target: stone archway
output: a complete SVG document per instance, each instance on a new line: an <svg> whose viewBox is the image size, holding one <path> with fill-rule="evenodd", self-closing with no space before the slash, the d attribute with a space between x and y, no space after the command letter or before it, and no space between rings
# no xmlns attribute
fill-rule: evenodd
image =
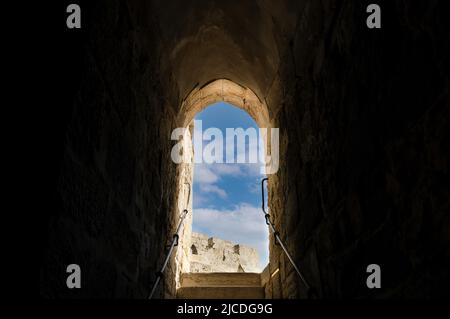
<svg viewBox="0 0 450 319"><path fill-rule="evenodd" d="M189 255L192 250L191 240L192 230L192 199L187 196L192 196L193 176L194 171L192 161L193 157L192 134L194 128L193 120L195 115L214 103L222 101L229 103L247 112L255 121L260 128L272 128L267 105L249 88L227 79L218 79L210 81L203 86L194 88L182 102L177 118L177 123L179 127L186 128L184 138L185 140L183 152L187 153L190 163L182 163L178 165L177 172L177 204L172 211L172 220L177 218L179 212L183 210L185 203L188 203L189 216L186 218L185 223L180 235L181 249L178 249L172 265L173 270L170 275L176 279L166 287L168 295L174 295L174 290L180 288L180 280L183 273L189 272ZM265 146L270 148L270 139L263 135ZM192 188L188 191L186 187L187 184ZM263 212L260 217L263 219Z"/></svg>
<svg viewBox="0 0 450 319"><path fill-rule="evenodd" d="M55 183L50 200L55 209L46 209L41 267L41 297L145 298L164 258L166 241L173 234L179 213L190 196L181 175L189 179L189 166L172 164L170 158L170 133L176 127L187 125L197 111L214 100L227 100L246 109L261 124L267 118L272 126L280 128L280 171L270 177L269 201L274 222L293 257L321 298L401 297L448 296L448 233L448 188L442 177L448 176L448 74L441 69L447 62L445 34L446 11L434 2L419 5L399 0L385 1L383 10L391 12L387 32L365 29L366 7L363 2L279 1L179 1L167 1L114 1L107 6L92 2L84 6L84 32L67 41L48 40L59 45L45 54L50 66L60 58L61 63L46 85L54 87L49 97L57 106L46 114L41 127L49 126L49 150L58 149L57 155L50 161ZM275 283L265 295L277 298L307 298L292 267L271 239L270 244L270 273ZM375 261L391 271L392 285L376 291L364 287L367 264ZM86 285L81 289L68 290L65 284L67 264L80 263ZM158 290L158 297L174 297L176 265L173 257L166 273L166 287ZM267 108L269 116L257 113L258 102ZM61 43L71 45L61 52Z"/></svg>
<svg viewBox="0 0 450 319"><path fill-rule="evenodd" d="M251 89L226 79L218 79L209 82L201 87L191 91L183 101L178 116L178 122L183 127L187 127L197 113L201 112L206 107L217 102L222 101L232 104L244 110L255 120L259 127L272 127L269 117L268 107L260 99Z"/></svg>

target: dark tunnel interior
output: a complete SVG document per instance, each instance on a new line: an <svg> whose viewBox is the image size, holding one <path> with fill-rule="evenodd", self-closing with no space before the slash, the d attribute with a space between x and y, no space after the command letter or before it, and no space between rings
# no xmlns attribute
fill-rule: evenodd
<svg viewBox="0 0 450 319"><path fill-rule="evenodd" d="M47 205L41 220L40 269L40 296L44 298L147 298L158 270L164 259L167 242L178 223L182 168L171 161L171 132L200 108L187 109L195 97L211 95L214 100L235 100L266 124L280 129L280 166L277 173L269 176L269 204L274 225L319 299L396 298L436 298L448 296L450 255L449 102L449 22L442 1L376 1L382 9L382 29L368 30L366 23L368 1L330 0L268 1L178 1L110 0L78 2L82 9L82 28L78 31L65 29L65 14L57 22L63 27L51 31L45 61L53 65L47 85L53 91L47 103L54 106L42 110L46 123L42 128L47 140L43 152L48 155L45 172L50 185L45 194ZM269 273L277 272L263 287L264 298L310 298L279 245L270 237ZM164 279L156 293L158 298L176 298L179 283L177 259L171 258ZM73 263L79 264L83 272L83 289L66 289L66 266ZM367 265L376 263L382 268L383 289L366 289ZM228 90L206 92L208 85L222 79L231 83ZM64 12L68 3L63 2L51 10Z"/></svg>

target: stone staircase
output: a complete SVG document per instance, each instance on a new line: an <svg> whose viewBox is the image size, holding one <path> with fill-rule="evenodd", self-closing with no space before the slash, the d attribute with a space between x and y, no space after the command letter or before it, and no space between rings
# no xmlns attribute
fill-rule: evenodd
<svg viewBox="0 0 450 319"><path fill-rule="evenodd" d="M257 273L186 273L181 275L180 287L177 291L177 298L180 299L264 299L264 290L261 284L261 275Z"/></svg>

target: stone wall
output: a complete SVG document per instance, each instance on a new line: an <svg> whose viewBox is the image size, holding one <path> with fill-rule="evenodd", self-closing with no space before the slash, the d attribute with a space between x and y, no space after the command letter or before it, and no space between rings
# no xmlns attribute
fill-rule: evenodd
<svg viewBox="0 0 450 319"><path fill-rule="evenodd" d="M213 237L209 237L199 233L192 233L192 234L189 258L190 262L190 273L205 272L259 272L261 271L258 254L254 248Z"/></svg>
<svg viewBox="0 0 450 319"><path fill-rule="evenodd" d="M443 69L449 66L448 49L443 42L446 32L442 22L447 18L436 4L429 2L420 4L400 1L378 1L383 9L383 28L376 31L368 30L361 18L366 2L303 1L296 30L269 95L280 97L283 102L274 120L281 129L283 156L279 173L270 177L270 208L278 229L307 279L321 298L444 297L448 292L450 255L448 210L449 206L449 134L449 76ZM306 292L285 256L271 239L270 252L270 274L280 269L266 288L268 298L306 298ZM382 271L382 289L366 289L366 266L372 263L380 264Z"/></svg>
<svg viewBox="0 0 450 319"><path fill-rule="evenodd" d="M173 106L177 104L169 93L171 85L170 74L161 74L158 62L162 53L157 25L144 2L139 3L142 11L135 12L131 4L118 0L83 3L83 36L75 42L79 47L80 68L67 76L79 75L80 83L75 83L73 100L65 99L65 103L57 106L72 109L67 125L61 133L65 137L62 149L62 158L58 158L58 180L54 197L56 207L49 218L46 227L47 235L40 273L40 294L48 298L115 298L147 298L157 270L161 267L165 251L178 221L181 205L176 205L181 186L176 183L175 177L181 174L189 175L189 171L173 163L170 158L171 145L170 135L176 121ZM82 272L82 289L66 289L66 266L73 263L79 264ZM157 295L161 296L164 289L170 297L175 294L174 276L170 275L161 286ZM180 198L180 202L185 202L185 198Z"/></svg>
<svg viewBox="0 0 450 319"><path fill-rule="evenodd" d="M174 256L171 260L165 273L165 298L173 298L180 285L181 274L190 272L190 240L192 233L192 221L193 215L192 202L193 192L192 194L193 168L193 153L192 139L193 127L193 123L191 123L186 130L182 140L185 146L182 151L186 161L177 165L177 174L176 179L177 183L177 187L175 195L177 205L174 210L172 225L172 233L180 222L180 217L186 208L188 212L183 222L179 235L178 245L176 248Z"/></svg>
<svg viewBox="0 0 450 319"><path fill-rule="evenodd" d="M59 131L65 141L56 141L61 151L54 166L58 180L45 224L46 235L40 272L40 294L45 297L147 297L188 197L184 181L192 175L192 167L171 162L171 132L185 115L181 106L190 92L215 80L225 78L256 94L259 104L267 108L270 125L280 128L280 171L269 177L269 204L272 217L289 250L320 298L437 297L446 295L449 284L450 245L448 212L449 208L449 79L448 20L439 0L417 3L401 1L378 1L383 11L382 30L368 30L365 25L367 1L248 1L232 2L211 0L207 6L199 3L107 0L83 3L83 28L76 42L79 66L65 76L78 79L70 89L75 94L63 97L57 105L72 110ZM307 298L306 292L289 263L271 237L269 267L266 273L266 298ZM183 240L170 262L157 297L174 298L179 273L186 270L189 248ZM365 287L366 268L371 262L381 265L383 289L370 290ZM65 284L67 264L78 263L81 267L83 289L68 290ZM66 78L53 78L55 95ZM192 230L187 219L183 239Z"/></svg>

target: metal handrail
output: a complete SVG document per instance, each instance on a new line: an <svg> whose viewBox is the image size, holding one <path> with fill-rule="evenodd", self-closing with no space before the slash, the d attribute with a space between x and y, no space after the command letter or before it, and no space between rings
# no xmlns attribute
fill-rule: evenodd
<svg viewBox="0 0 450 319"><path fill-rule="evenodd" d="M152 299L153 296L159 283L160 282L164 272L172 253L175 246L178 246L179 238L179 232L181 228L183 222L188 213L188 209L184 209L175 233L172 238L172 241L170 245L170 248L165 259L160 271L158 272L157 273L157 277L154 283L148 299ZM189 193L186 206L189 207L190 198L190 194L191 190L190 183L186 182L184 183L188 185L189 185Z"/></svg>
<svg viewBox="0 0 450 319"><path fill-rule="evenodd" d="M178 245L179 236L178 234L184 220L188 213L188 209L185 209L181 217L175 234L173 235L171 245L162 267L160 271L158 272L157 273L157 277L154 283L150 294L148 299L152 299L153 295L154 294L159 283L163 275L163 273L167 265L173 251L174 247Z"/></svg>
<svg viewBox="0 0 450 319"><path fill-rule="evenodd" d="M264 178L261 182L262 200L262 209L265 215L266 224L267 224L273 233L275 238L275 244L279 244L288 258L298 275L304 284L308 292L308 295L311 291L311 287L310 286L300 271L298 267L292 258L280 237L280 235L276 230L273 224L270 219L271 215L267 213L265 209L264 190L264 182L268 182L268 178Z"/></svg>

